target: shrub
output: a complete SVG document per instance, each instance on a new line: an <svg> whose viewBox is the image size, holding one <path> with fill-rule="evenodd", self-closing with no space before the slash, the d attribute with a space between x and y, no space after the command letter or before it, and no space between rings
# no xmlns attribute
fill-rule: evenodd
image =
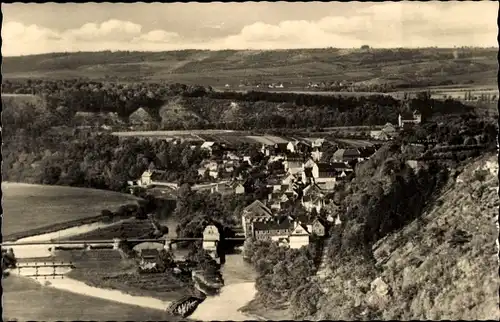
<svg viewBox="0 0 500 322"><path fill-rule="evenodd" d="M486 180L488 172L487 170L476 170L474 173L474 178L477 182L478 181L482 182Z"/></svg>

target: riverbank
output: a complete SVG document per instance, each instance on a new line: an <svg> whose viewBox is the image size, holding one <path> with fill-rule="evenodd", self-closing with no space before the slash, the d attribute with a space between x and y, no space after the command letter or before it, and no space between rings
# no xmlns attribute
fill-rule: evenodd
<svg viewBox="0 0 500 322"><path fill-rule="evenodd" d="M142 321L146 320L159 321L176 321L176 318L160 310L125 304L92 296L83 295L54 287L44 286L31 278L12 275L2 280L2 317L4 321L113 321Z"/></svg>
<svg viewBox="0 0 500 322"><path fill-rule="evenodd" d="M55 232L77 226L88 225L98 222L113 222L129 218L130 214L116 215L111 218L102 214L102 209L115 210L127 204L133 204L138 206L142 199L128 194L95 189L22 183L2 182L2 195L3 218L2 233L4 241L13 241L23 238Z"/></svg>
<svg viewBox="0 0 500 322"><path fill-rule="evenodd" d="M26 246L26 249L18 248L23 246L13 246L17 258L29 258L35 261L43 259L70 262L76 267L66 274L64 279L46 280L51 284L45 285L45 279L41 282L29 277L10 276L11 278L26 279L38 283L37 291L39 295L44 293L51 294L51 290L57 289L60 297L71 296L65 292L70 292L85 298L89 297L105 301L113 301L122 305L132 305L146 309L155 310L162 314L171 302L183 297L190 293L187 281L174 282L175 276L168 278L161 274L137 274L137 268L133 259L122 258L118 251L108 250L76 250L49 252L50 245ZM210 297L196 309L193 315L194 319L205 321L210 321L215 319L224 320L247 320L250 318L238 310L252 299L255 294L254 283L242 283L242 279L249 280L251 269L242 264L241 256L235 255L229 255L229 259L222 270L231 284L223 287L220 294L215 297ZM22 237L17 241L37 241L76 237L96 230L114 226L132 219L123 219L110 223L101 223L102 216L96 216L92 218L87 218L51 225L51 232L44 232L48 227L41 227L25 232L21 232ZM176 222L172 218L168 218L169 235L176 235ZM76 314L76 317L67 315L55 317L49 316L46 320L60 320L64 317L68 320L74 320L81 315ZM154 315L147 314L148 319L173 320L172 316L158 318ZM53 304L43 302L45 298L41 302L48 307L54 308ZM78 225L83 221L94 221L83 225ZM19 314L7 315L19 319ZM17 300L11 300L10 304L21 300L18 296ZM39 305L37 300L33 300L34 306ZM20 320L34 320L30 317ZM100 317L93 320L101 320L104 318ZM55 228L64 227L60 231ZM130 320L130 318L125 318L121 320ZM34 231L39 234L32 235Z"/></svg>
<svg viewBox="0 0 500 322"><path fill-rule="evenodd" d="M253 298L243 306L239 309L242 313L248 316L262 321L266 321L270 320L274 321L285 320L294 320L292 315L287 308L279 309L272 309L265 307Z"/></svg>
<svg viewBox="0 0 500 322"><path fill-rule="evenodd" d="M221 290L219 295L215 296L209 296L201 303L190 317L195 320L206 321L210 321L217 320L222 321L226 320L241 321L245 321L251 318L239 310L240 308L252 300L256 293L255 284L256 283L251 282L247 283L241 283L224 286Z"/></svg>

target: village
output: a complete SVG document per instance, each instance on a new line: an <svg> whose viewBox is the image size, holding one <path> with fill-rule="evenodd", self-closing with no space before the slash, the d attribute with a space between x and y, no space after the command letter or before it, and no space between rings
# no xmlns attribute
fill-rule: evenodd
<svg viewBox="0 0 500 322"><path fill-rule="evenodd" d="M380 148L381 144L372 144L361 147L339 147L324 138L298 138L288 141L279 139L277 144L271 140L260 145L259 152L267 161L263 171L266 179L254 181L245 176L251 169L262 169L253 161L251 156L242 154L226 143L211 141L192 141L191 148L201 147L210 157L201 162L197 171L201 182L190 186L191 190L226 195L244 195L254 190L256 186L265 187L266 194L264 198L253 200L241 213L241 225L237 228L246 239L267 240L275 241L285 247L300 248L309 244L311 239L326 237L331 226L342 224L339 215L339 205L334 202L332 197L336 186L341 183L345 183L352 179L357 165L367 160ZM129 189L132 194L138 189L154 190L169 195L174 195L180 187L179 183L161 180L163 170L147 169L138 180L128 182ZM399 130L421 123L422 119L419 113L415 112L410 116L404 117L399 114L397 126L388 123L380 130L370 132L370 136L376 140L387 141L397 137ZM292 216L287 210L299 203L309 215ZM246 171L237 173L237 169L245 169ZM280 169L274 172L277 163ZM331 153L326 156L326 149Z"/></svg>

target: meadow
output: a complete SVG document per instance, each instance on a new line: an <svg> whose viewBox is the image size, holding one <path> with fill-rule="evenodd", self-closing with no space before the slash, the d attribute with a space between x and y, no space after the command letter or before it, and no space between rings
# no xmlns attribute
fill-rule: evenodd
<svg viewBox="0 0 500 322"><path fill-rule="evenodd" d="M77 294L43 286L33 280L26 278L14 276L10 276L2 280L2 288L3 292L2 301L2 317L4 321L73 321L77 320L82 321L119 321L172 320L172 317L159 310L148 309L136 306L122 304L92 297Z"/></svg>
<svg viewBox="0 0 500 322"><path fill-rule="evenodd" d="M51 226L63 224L67 222L86 219L100 216L103 209L115 210L120 206L130 203L137 203L139 198L129 195L115 192L93 189L57 186L36 185L16 183L2 183L2 191L3 195L2 204L3 210L2 235L6 238L13 235L27 233L34 230L38 234L50 231Z"/></svg>

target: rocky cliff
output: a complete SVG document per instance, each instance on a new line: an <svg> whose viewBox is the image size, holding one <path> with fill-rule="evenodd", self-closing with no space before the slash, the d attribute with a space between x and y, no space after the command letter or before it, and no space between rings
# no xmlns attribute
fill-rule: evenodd
<svg viewBox="0 0 500 322"><path fill-rule="evenodd" d="M499 287L498 268L498 160L496 155L488 155L475 160L453 174L438 199L428 204L422 216L399 230L384 237L373 246L374 268L361 260L340 265L325 282L323 295L318 304L319 310L315 318L350 319L353 315L367 319L392 319L396 320L425 319L473 320L500 319L498 291Z"/></svg>

